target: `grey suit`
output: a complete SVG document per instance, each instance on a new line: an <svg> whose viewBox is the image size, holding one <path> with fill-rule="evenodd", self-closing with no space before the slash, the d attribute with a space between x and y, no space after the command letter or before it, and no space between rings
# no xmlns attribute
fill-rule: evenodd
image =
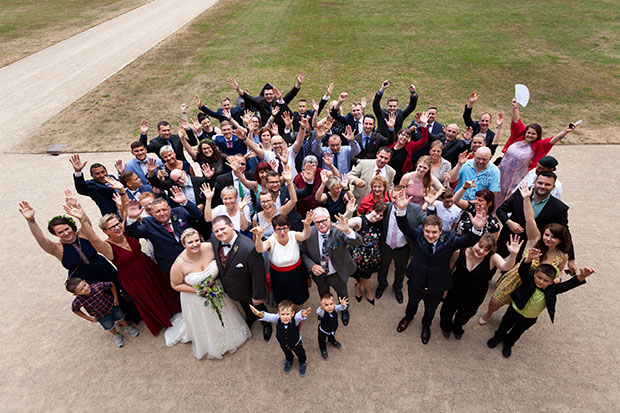
<svg viewBox="0 0 620 413"><path fill-rule="evenodd" d="M355 238L351 238L333 226L329 229L328 246L328 257L335 271L335 274L326 274L318 276L311 275L317 285L319 296L329 292L330 287L335 289L339 297L348 297L346 284L348 277L355 273L357 266L349 252L347 246L359 246L363 244L359 234L355 233ZM313 227L309 238L302 242L300 248L301 257L309 272L313 266L316 265L321 265L321 252L319 249L319 237L317 227Z"/></svg>
<svg viewBox="0 0 620 413"><path fill-rule="evenodd" d="M381 269L378 275L379 288L386 289L388 285L387 276L391 262L394 261L394 276L393 289L396 291L401 291L403 285L404 277L410 253L413 249L413 240L405 236L407 244L400 248L392 249L388 244L386 239L390 220L390 214L394 214L395 210L392 203L388 203L388 208L386 211L383 223L382 233L380 241L382 258ZM415 204L409 203L406 210L406 216L407 220L412 227L416 228L421 225L426 216L419 205Z"/></svg>
<svg viewBox="0 0 620 413"><path fill-rule="evenodd" d="M352 192L356 199L356 203L358 204L362 198L370 193L370 181L375 176L376 160L374 159L366 159L358 161L358 163L348 174L349 179L355 178L359 178L365 182L366 186L362 188L353 185ZM385 165L387 178L389 187L388 190L391 191L394 184L395 171L390 165Z"/></svg>

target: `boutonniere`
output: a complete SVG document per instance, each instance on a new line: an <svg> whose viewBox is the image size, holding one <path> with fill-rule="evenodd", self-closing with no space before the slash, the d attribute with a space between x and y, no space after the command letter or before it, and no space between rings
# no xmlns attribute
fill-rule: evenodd
<svg viewBox="0 0 620 413"><path fill-rule="evenodd" d="M234 245L232 249L233 253L237 253L238 249L239 249L238 245Z"/></svg>
<svg viewBox="0 0 620 413"><path fill-rule="evenodd" d="M172 216L171 221L174 222L178 221L178 217L176 216Z"/></svg>
<svg viewBox="0 0 620 413"><path fill-rule="evenodd" d="M181 227L183 227L187 224L181 219L178 220L180 228Z"/></svg>
<svg viewBox="0 0 620 413"><path fill-rule="evenodd" d="M445 240L447 235L445 233L441 233L443 234L441 235L439 241L443 243Z"/></svg>

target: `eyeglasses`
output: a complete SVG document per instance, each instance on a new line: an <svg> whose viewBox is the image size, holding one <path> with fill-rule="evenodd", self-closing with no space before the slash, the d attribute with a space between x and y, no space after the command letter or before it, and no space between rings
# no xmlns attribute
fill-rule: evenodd
<svg viewBox="0 0 620 413"><path fill-rule="evenodd" d="M329 219L327 218L325 218L325 219L317 221L314 221L314 224L318 226L319 225L323 225L328 223Z"/></svg>
<svg viewBox="0 0 620 413"><path fill-rule="evenodd" d="M289 229L289 227L281 227L280 228L276 228L275 227L274 232L287 232Z"/></svg>
<svg viewBox="0 0 620 413"><path fill-rule="evenodd" d="M119 222L107 228L106 230L111 230L117 228L121 226L121 223Z"/></svg>

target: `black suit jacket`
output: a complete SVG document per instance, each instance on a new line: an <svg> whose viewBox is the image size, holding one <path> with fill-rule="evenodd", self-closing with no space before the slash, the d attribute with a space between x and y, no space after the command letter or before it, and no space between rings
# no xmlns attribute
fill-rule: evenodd
<svg viewBox="0 0 620 413"><path fill-rule="evenodd" d="M254 244L249 238L237 233L237 237L229 253L224 268L222 265L219 254L220 241L212 234L210 241L212 243L219 274L219 279L222 284L225 291L231 299L244 303L252 304L252 298L262 300L266 298L265 267L262 255L255 251Z"/></svg>
<svg viewBox="0 0 620 413"><path fill-rule="evenodd" d="M185 157L182 144L180 138L177 134L172 134L168 140L164 140L160 135L153 139L147 144L147 134L141 134L139 140L147 148L147 152L156 154L161 159L159 152L162 147L168 145L172 146L175 152L177 160L187 161ZM186 131L188 143L193 146L198 144L197 140L191 128Z"/></svg>
<svg viewBox="0 0 620 413"><path fill-rule="evenodd" d="M363 147L363 143L362 134L359 134L354 138L362 149L360 153L354 158L360 160L363 159L375 159L379 148L389 145L389 141L387 137L384 136L377 132L371 132L370 139L366 147Z"/></svg>
<svg viewBox="0 0 620 413"><path fill-rule="evenodd" d="M409 203L406 212L406 217L408 222L411 227L416 228L421 225L426 216L421 207L417 204ZM381 251L388 247L386 240L390 218L390 214L394 212L393 204L391 202L387 204L388 207L385 213L385 217L383 220L382 231L380 240ZM414 244L412 239L405 235L410 250L413 249Z"/></svg>
<svg viewBox="0 0 620 413"><path fill-rule="evenodd" d="M533 276L534 272L531 268L531 263L521 262L518 273L521 280L521 285L511 294L511 298L515 304L519 309L523 309L535 291L536 287ZM572 277L571 279L558 284L553 283L544 289L546 307L552 322L554 322L556 295L563 293L578 286L585 284L585 279L582 283L577 277Z"/></svg>
<svg viewBox="0 0 620 413"><path fill-rule="evenodd" d="M472 108L468 108L466 104L463 115L463 118L466 126L471 126L473 130L473 134L472 137L480 132L480 126L478 121L474 121L471 116ZM494 155L498 145L492 145L493 140L495 136L495 132L489 129L486 134L485 141L486 145L491 151Z"/></svg>
<svg viewBox="0 0 620 413"><path fill-rule="evenodd" d="M377 131L384 136L389 136L389 130L386 121L388 117L388 113L387 109L382 109L380 104L383 93L379 90L375 95L372 104L374 113L377 120ZM410 100L408 106L403 110L397 108L396 115L396 120L394 130L397 133L402 127L404 120L414 111L417 104L418 94L415 92L410 94Z"/></svg>
<svg viewBox="0 0 620 413"><path fill-rule="evenodd" d="M188 176L192 182L192 187L195 198L195 205L204 205L206 200L204 195L200 189L203 183L208 183L204 177L198 177ZM153 186L163 190L169 191L176 184L171 180L167 178L164 182L158 178L156 174L152 175L154 176L149 177L147 176L149 183ZM180 206L172 201L171 201L171 206Z"/></svg>
<svg viewBox="0 0 620 413"><path fill-rule="evenodd" d="M418 160L421 156L429 155L430 146L434 141L438 140L443 143L445 140L445 134L443 131L444 125L436 121L433 124L432 128L428 128L428 140L426 144L420 149L412 154L412 164L415 166ZM417 127L416 131L412 137L414 141L418 141L422 138L420 125L418 125L415 121L410 125L416 125Z"/></svg>
<svg viewBox="0 0 620 413"><path fill-rule="evenodd" d="M519 190L517 190L497 208L496 214L503 226L498 238L498 253L503 256L507 251L506 244L513 233L506 224L509 219L519 224L525 229L525 218L523 208L523 199ZM535 220L538 228L541 232L546 225L550 223L557 223L563 225L568 229L568 206L556 198L552 195ZM518 234L524 241L522 248L523 250L527 241L527 233ZM574 251L572 245L569 251L569 258L574 260ZM512 213L510 217L507 214Z"/></svg>
<svg viewBox="0 0 620 413"><path fill-rule="evenodd" d="M430 249L430 245L425 239L422 225L416 228L410 225L406 216L397 217L398 225L404 235L413 240L413 256L407 268L406 273L410 283L417 289L422 290L427 287L432 295L437 295L453 287L450 265L450 260L454 251L474 245L480 237L472 232L460 237L456 236L454 231L443 231L436 244L434 254Z"/></svg>
<svg viewBox="0 0 620 413"><path fill-rule="evenodd" d="M468 150L468 145L462 140L458 138L448 143L444 146L441 157L445 159L450 162L453 168L458 164L458 158L459 154L463 152Z"/></svg>
<svg viewBox="0 0 620 413"><path fill-rule="evenodd" d="M232 186L234 181L232 172L227 172L216 177L214 188L215 190L212 207L221 204L221 190L228 186ZM249 180L254 180L254 174L249 171L244 171L244 176ZM254 203L254 195L250 190L250 195Z"/></svg>

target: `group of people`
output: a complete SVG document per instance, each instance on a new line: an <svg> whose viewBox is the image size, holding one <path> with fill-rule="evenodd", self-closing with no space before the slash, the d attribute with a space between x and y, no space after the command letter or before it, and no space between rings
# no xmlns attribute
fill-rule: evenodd
<svg viewBox="0 0 620 413"><path fill-rule="evenodd" d="M486 312L478 321L483 326L501 306L509 306L496 333L488 342L490 349L503 342L503 355L508 358L516 341L546 307L553 322L556 295L582 284L594 271L590 268L577 269L568 223L568 206L562 202L562 188L555 172L559 162L548 154L553 146L576 128L573 124L546 139L539 124L523 124L515 98L512 102L510 136L493 163L505 116L483 112L474 120L471 113L480 95L475 91L468 97L463 113L464 131L456 124L441 125L436 105L415 113L418 97L415 85L407 85L408 106L401 110L397 97L388 97L385 108L380 104L392 81L385 80L374 95L371 114L366 112L366 98L353 102L349 113L342 112L349 95L344 91L331 101L332 83L319 101L298 99L296 112L289 107L301 88L306 74L301 70L292 89L285 96L270 82L254 97L232 78L227 82L238 94L238 99L222 98L220 109L210 109L196 96L197 116L190 119L183 103L176 135L168 121L157 122L158 136L148 141L149 123L140 122L140 139L130 144L132 160L115 162L116 176L100 163L90 164L88 181L83 171L87 163L78 154L71 156L76 193L94 200L102 215L98 223L107 239L101 239L72 191L65 191L65 214L50 219L47 229L58 241L47 238L36 221L34 208L24 200L19 208L41 249L59 259L68 272L66 288L76 296L71 309L80 317L99 324L113 335L117 346L123 346L123 331L135 337L139 332L132 324L142 320L154 336L165 328L166 344L191 341L196 358L217 358L240 347L250 336L250 326L260 318L264 339L270 340L275 322L277 339L285 355L284 372L289 372L296 354L301 376L306 374L306 357L298 325L312 310L305 307L313 281L321 298L319 309L318 343L322 358L328 358L326 342L341 348L335 337L339 316L344 327L350 321L348 279L355 278L354 298L372 305L387 292L389 268L394 262L393 294L397 303L404 303L403 284L407 274L408 303L396 331L404 332L424 300L421 341L428 344L432 321L440 304L440 326L443 337L461 339L465 326L485 301L490 282L497 270L501 272ZM378 281L376 289L370 286L374 272ZM268 312L269 307L277 307L277 314Z"/></svg>

